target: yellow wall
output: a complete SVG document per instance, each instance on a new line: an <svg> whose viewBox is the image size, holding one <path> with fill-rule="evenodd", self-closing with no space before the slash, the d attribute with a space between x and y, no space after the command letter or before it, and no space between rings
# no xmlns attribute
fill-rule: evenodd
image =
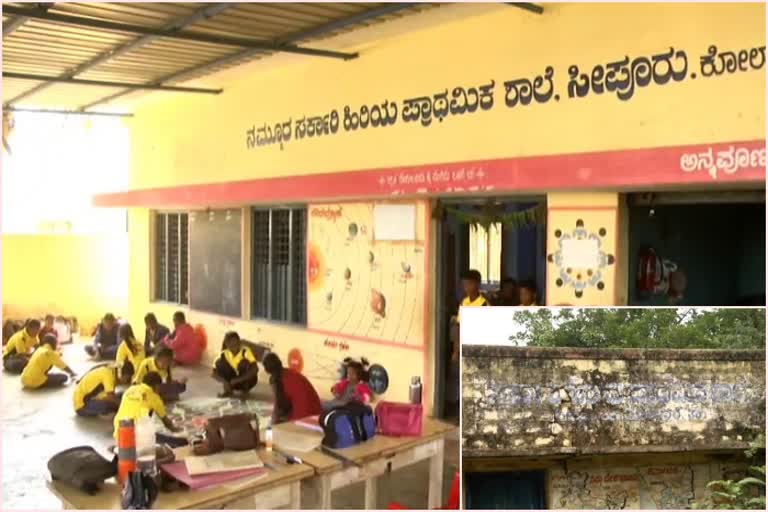
<svg viewBox="0 0 768 512"><path fill-rule="evenodd" d="M154 96L131 118L132 156L131 188L136 189L433 163L763 139L765 135L765 72L753 70L637 88L632 99L623 102L613 94L593 94L581 99L568 99L568 69L573 64L588 74L595 65L663 53L670 47L687 52L689 73L699 73L699 58L715 43L723 52L765 46L765 6L760 4L547 4L541 17L502 5L449 6L391 23L390 35L355 47L335 46L331 39L315 46L361 51L361 58L349 62L302 58L280 67L256 63L247 77L226 84L222 96ZM480 87L494 80L496 105L489 110L435 120L427 127L402 121L400 110L395 125L348 132L343 129L344 106L361 107L432 95L458 87ZM130 213L131 270L129 288L131 319L135 322L151 309L167 322L175 307L149 302L149 210L134 208ZM223 320L216 316L191 312L191 322L204 324L215 347L226 329L235 328L248 338L276 344L281 357L294 347L324 347L325 336L261 322ZM335 109L341 114L339 133L253 148L247 146L247 130L329 113ZM564 196L561 203L577 209L549 211L549 251L555 226L571 229L581 216L589 228L609 227L605 246L616 247L616 210L590 210L596 197L618 205L618 194ZM431 333L423 352L349 340L351 355L363 355L398 368L400 379L392 384L391 400L406 398L406 376L423 374L424 353L434 360L435 343ZM547 66L553 67L555 90L561 100L508 108L504 101L504 81L543 75ZM612 304L617 299L616 263L606 270L606 286L599 293L592 289L579 300L554 290L555 276L549 264L549 303ZM333 360L344 357L324 348L320 354ZM331 381L322 376L316 382L322 392ZM548 190L550 207L561 200Z"/></svg>
<svg viewBox="0 0 768 512"><path fill-rule="evenodd" d="M714 43L722 52L765 46L765 4L660 3L656 4L547 4L543 15L537 16L504 6L447 6L398 23L413 30L364 46L357 60L297 59L298 63L262 72L257 64L251 76L226 86L221 96L181 95L156 98L131 119L134 155L131 188L141 188L442 162L761 139L765 137L765 69L639 87L628 102L608 93L568 99L568 67L575 64L588 74L594 65L664 53L671 45L688 53L688 73L700 73L699 60ZM496 103L491 110L450 116L425 128L417 122L346 132L341 127L336 135L308 138L248 150L245 130L327 113L390 101L398 102L459 87L479 87L494 80ZM504 81L540 76L548 65L554 68L555 91L562 99L509 108L504 104ZM426 30L417 30L420 23L438 15L449 20ZM331 40L317 45L336 48Z"/></svg>
<svg viewBox="0 0 768 512"><path fill-rule="evenodd" d="M548 195L547 246L547 305L617 305L617 265L620 260L618 253L618 193L553 193ZM578 267L579 255L571 253L585 250L582 244L591 241L586 255L593 261L599 261L598 266Z"/></svg>
<svg viewBox="0 0 768 512"><path fill-rule="evenodd" d="M89 332L89 326L94 326L105 313L110 311L117 315L124 314L127 309L128 297L128 241L126 235L2 235L2 291L3 317L24 319L49 313L77 317L83 332Z"/></svg>
<svg viewBox="0 0 768 512"><path fill-rule="evenodd" d="M129 289L130 301L128 319L135 325L142 325L143 316L148 312L154 312L162 323L170 325L173 312L181 310L186 312L188 321L193 324L203 324L209 342L204 358L208 364L218 355L223 337L227 331L235 330L245 339L270 346L288 366L288 352L298 348L303 358L303 373L309 377L321 395L330 398L330 389L336 380L336 365L346 357L366 357L370 362L384 366L389 373L390 389L380 398L407 402L410 377L419 376L427 382L424 354L426 349L422 338L404 341L399 335L389 336L390 329L378 336L367 328L344 328L345 336L321 331L324 326L317 313L324 307L314 308L310 301L310 310L315 312L310 329L259 321L242 320L194 311L173 304L150 303L150 269L149 220L152 213L145 209L130 209L129 214L131 258ZM389 305L400 310L406 306L417 310L414 314L415 324L424 328L425 300L426 284L422 263L413 269L419 272L418 296L414 296L412 288L399 296L395 291L395 286L389 283L383 288L389 296ZM334 270L326 276L326 281L338 281L347 265L364 274L367 261L366 247L362 266L354 261L350 251L329 252L324 271ZM401 263L399 256L386 254L387 242L373 244L380 253L381 266L376 272L386 272L388 281ZM417 235L419 241L415 245L423 249L418 253L423 257L427 212L424 204L420 202ZM369 300L368 279L373 279L374 272L369 271L359 284L366 297L359 302L364 306L359 308L351 307L356 312L367 313ZM248 281L251 270L244 266L243 280ZM429 403L431 390L425 386L425 404ZM393 309L391 317L397 327L397 314L401 312ZM343 315L348 304L344 302L338 312ZM337 299L344 292L336 288ZM416 298L415 304L405 302ZM343 243L346 238L342 236L338 239ZM190 275L190 282L196 278Z"/></svg>

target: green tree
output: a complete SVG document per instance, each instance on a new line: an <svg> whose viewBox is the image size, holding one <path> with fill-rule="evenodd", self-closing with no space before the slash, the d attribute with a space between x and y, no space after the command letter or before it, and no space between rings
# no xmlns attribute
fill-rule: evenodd
<svg viewBox="0 0 768 512"><path fill-rule="evenodd" d="M765 312L760 309L722 309L700 310L690 308L630 309L602 308L596 309L527 310L516 312L513 319L523 328L510 339L519 345L558 347L647 348L753 349L765 348Z"/></svg>

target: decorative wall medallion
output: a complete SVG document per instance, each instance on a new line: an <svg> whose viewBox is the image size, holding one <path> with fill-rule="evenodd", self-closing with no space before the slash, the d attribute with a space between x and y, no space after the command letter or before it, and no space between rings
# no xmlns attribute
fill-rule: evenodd
<svg viewBox="0 0 768 512"><path fill-rule="evenodd" d="M598 290L604 290L603 272L607 266L614 264L615 260L614 255L605 253L602 246L607 230L602 227L596 232L588 231L584 226L583 220L578 219L574 230L568 233L564 232L560 229L556 229L554 233L558 240L558 250L547 257L548 261L556 266L558 270L558 277L555 284L559 287L568 286L573 287L576 298L582 298L585 289L596 286Z"/></svg>

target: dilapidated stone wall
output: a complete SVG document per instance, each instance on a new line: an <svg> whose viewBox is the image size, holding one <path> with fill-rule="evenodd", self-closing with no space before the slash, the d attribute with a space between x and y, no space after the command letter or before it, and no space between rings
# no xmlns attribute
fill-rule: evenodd
<svg viewBox="0 0 768 512"><path fill-rule="evenodd" d="M463 447L465 456L504 456L574 453L600 453L740 449L765 429L765 353L760 351L563 349L552 348L465 346L463 350Z"/></svg>
<svg viewBox="0 0 768 512"><path fill-rule="evenodd" d="M710 494L706 486L711 481L725 479L739 479L746 476L746 466L742 464L730 464L711 463L707 464L663 464L629 467L598 467L568 471L561 469L549 470L549 509L585 509L594 510L617 509L649 509L653 510L686 509L697 503L704 503Z"/></svg>

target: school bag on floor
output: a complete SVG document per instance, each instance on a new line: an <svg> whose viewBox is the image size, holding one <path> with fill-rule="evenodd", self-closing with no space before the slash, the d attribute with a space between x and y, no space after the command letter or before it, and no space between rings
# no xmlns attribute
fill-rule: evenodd
<svg viewBox="0 0 768 512"><path fill-rule="evenodd" d="M350 447L373 438L376 432L376 422L372 409L366 405L353 403L325 412L319 417L319 424L323 428L324 436L322 442L323 446L334 449L341 449Z"/></svg>
<svg viewBox="0 0 768 512"><path fill-rule="evenodd" d="M146 510L150 509L158 497L159 491L158 485L152 477L141 472L130 472L127 482L121 493L121 505L124 510Z"/></svg>
<svg viewBox="0 0 768 512"><path fill-rule="evenodd" d="M78 446L58 453L49 460L47 466L53 481L60 481L74 486L86 493L93 495L99 490L104 481L117 475L117 455L110 461L99 454L92 446Z"/></svg>
<svg viewBox="0 0 768 512"><path fill-rule="evenodd" d="M390 436L420 436L422 432L423 408L421 404L402 403L382 401L377 404L375 413L380 434Z"/></svg>

